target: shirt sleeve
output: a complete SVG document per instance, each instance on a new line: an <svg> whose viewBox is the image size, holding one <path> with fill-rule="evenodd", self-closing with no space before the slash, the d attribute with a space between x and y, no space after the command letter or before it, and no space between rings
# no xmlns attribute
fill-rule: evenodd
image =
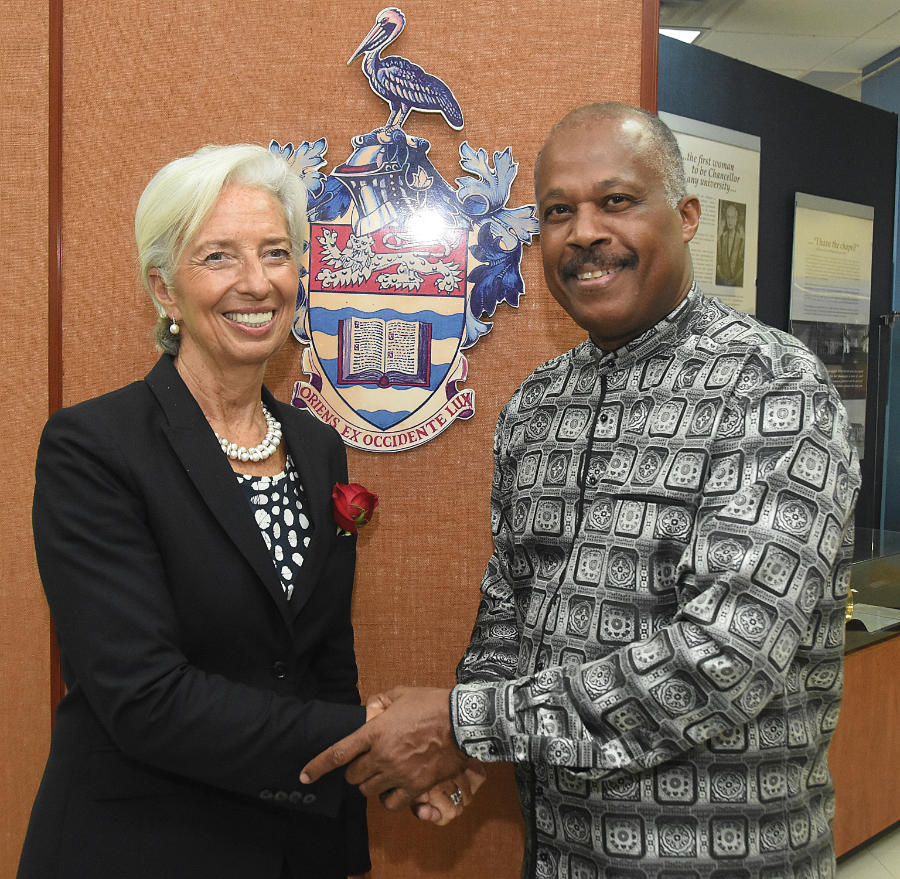
<svg viewBox="0 0 900 879"><path fill-rule="evenodd" d="M789 448L762 470L762 456L746 455L744 487L726 499L711 490L717 457L715 440L692 534L678 564L678 606L667 623L648 636L621 647L594 661L553 667L511 680L464 680L451 692L451 720L457 742L466 753L484 760L550 763L598 778L621 772L639 772L677 756L728 729L745 724L785 691L787 674L814 614L821 615L841 639L848 582L848 554L852 549L852 516L859 485L858 463L848 440L846 414L822 367L771 376L768 382L736 381L746 443L765 445L761 425L782 409L801 420L799 432L792 432ZM709 551L711 545L725 546L730 539L740 549L731 561ZM804 523L801 529L778 521L778 516L790 516L792 507ZM483 603L478 621L489 622L491 605ZM493 642L481 636L467 654ZM508 588L500 591L507 608L512 606Z"/></svg>
<svg viewBox="0 0 900 879"><path fill-rule="evenodd" d="M457 668L458 683L510 679L515 676L518 660L520 633L513 590L508 574L507 563L511 550L509 524L503 512L504 508L502 493L510 477L500 455L501 438L503 433L506 408L498 419L494 445L494 471L491 496L491 515L494 549L488 562L481 586L482 595L469 644Z"/></svg>

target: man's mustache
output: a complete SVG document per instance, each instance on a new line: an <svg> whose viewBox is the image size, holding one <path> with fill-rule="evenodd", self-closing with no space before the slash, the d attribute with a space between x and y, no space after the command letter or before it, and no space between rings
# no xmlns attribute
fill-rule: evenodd
<svg viewBox="0 0 900 879"><path fill-rule="evenodd" d="M602 247L593 247L586 250L579 251L563 264L560 272L565 279L571 279L584 272L587 266L591 267L590 271L610 270L620 268L634 268L638 262L637 254L618 255L609 253Z"/></svg>

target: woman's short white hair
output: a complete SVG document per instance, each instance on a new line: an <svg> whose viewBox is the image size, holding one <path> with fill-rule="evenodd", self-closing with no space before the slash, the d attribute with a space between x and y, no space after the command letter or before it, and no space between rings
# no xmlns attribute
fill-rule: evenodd
<svg viewBox="0 0 900 879"><path fill-rule="evenodd" d="M154 295L149 279L150 269L157 269L166 285L171 285L175 269L185 249L217 201L223 189L230 184L239 184L262 189L272 194L283 207L294 257L299 263L307 233L307 192L298 175L291 171L286 161L262 146L250 144L204 146L192 154L172 161L157 172L142 193L135 215L135 229L140 277L157 310L158 318L155 334L157 346L168 353L178 354L178 338L168 331L170 321L164 308Z"/></svg>

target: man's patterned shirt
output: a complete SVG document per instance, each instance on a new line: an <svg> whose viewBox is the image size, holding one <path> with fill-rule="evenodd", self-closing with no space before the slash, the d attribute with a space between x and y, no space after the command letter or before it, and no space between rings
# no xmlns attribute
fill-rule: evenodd
<svg viewBox="0 0 900 879"><path fill-rule="evenodd" d="M684 301L652 330L613 353L587 342L537 368L503 408L496 431L492 518L495 549L485 572L478 617L450 699L454 733L462 749L484 761L514 761L527 830L523 876L575 879L725 879L833 876L833 787L825 758L840 706L845 607L859 467L848 438L846 413L823 365L797 340L705 296L694 286Z"/></svg>

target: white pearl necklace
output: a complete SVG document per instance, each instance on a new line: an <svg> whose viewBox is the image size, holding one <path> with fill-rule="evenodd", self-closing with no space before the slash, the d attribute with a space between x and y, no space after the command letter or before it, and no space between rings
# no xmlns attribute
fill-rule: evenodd
<svg viewBox="0 0 900 879"><path fill-rule="evenodd" d="M281 423L277 421L264 404L260 404L267 424L267 432L261 443L251 448L240 446L220 436L216 432L216 437L223 451L230 460L250 461L255 462L264 461L274 454L281 441L282 436Z"/></svg>

